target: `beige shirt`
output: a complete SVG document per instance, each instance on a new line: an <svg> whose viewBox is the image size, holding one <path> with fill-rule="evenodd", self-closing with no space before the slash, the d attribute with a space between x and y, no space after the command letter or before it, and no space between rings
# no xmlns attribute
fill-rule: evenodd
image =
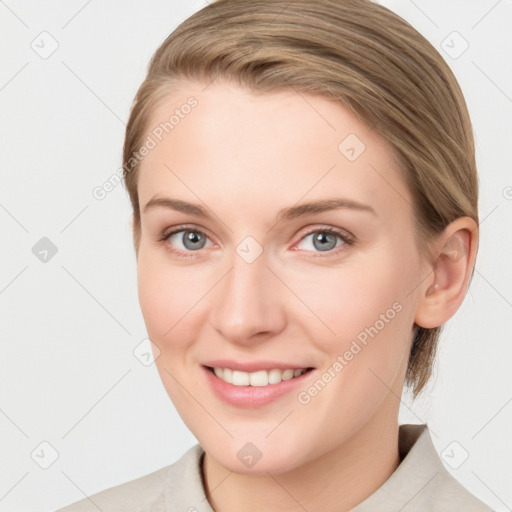
<svg viewBox="0 0 512 512"><path fill-rule="evenodd" d="M399 449L402 462L388 480L365 500L349 512L493 512L490 508L468 492L445 468L432 442L429 430L423 425L401 425L399 432ZM176 462L145 476L100 492L62 509L56 512L159 512L214 512L206 498L202 481L201 463L205 451L197 444L191 448Z"/></svg>

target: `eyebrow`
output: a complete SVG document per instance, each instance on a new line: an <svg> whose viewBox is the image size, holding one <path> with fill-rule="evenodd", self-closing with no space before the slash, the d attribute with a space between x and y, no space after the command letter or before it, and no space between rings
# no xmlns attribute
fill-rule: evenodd
<svg viewBox="0 0 512 512"><path fill-rule="evenodd" d="M377 216L376 211L369 205L348 199L340 198L333 198L303 204L286 208L280 210L276 216L276 223L286 220L290 220L317 214L324 212L343 208L358 211L370 213ZM202 206L175 199L165 197L153 196L146 204L143 209L143 214L154 208L161 207L170 209L202 218L210 219L211 217L207 210Z"/></svg>

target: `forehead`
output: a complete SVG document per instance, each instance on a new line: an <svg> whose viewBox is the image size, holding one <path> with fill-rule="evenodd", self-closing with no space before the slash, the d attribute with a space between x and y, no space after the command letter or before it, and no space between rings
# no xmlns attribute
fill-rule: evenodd
<svg viewBox="0 0 512 512"><path fill-rule="evenodd" d="M286 89L274 92L254 92L230 83L219 81L208 85L185 83L154 111L148 123L147 137L152 139L154 146L141 163L138 183L140 203L144 205L154 195L167 193L196 202L201 193L207 201L228 200L234 208L246 208L254 202L279 207L297 203L303 197L309 200L334 195L372 203L376 209L397 208L399 199L402 209L410 206L410 198L396 154L386 140L372 130L347 109L327 98Z"/></svg>

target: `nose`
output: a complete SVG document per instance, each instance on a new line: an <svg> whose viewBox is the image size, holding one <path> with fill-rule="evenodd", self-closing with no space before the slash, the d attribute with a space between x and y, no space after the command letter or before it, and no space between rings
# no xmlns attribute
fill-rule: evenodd
<svg viewBox="0 0 512 512"><path fill-rule="evenodd" d="M223 338L236 344L249 345L273 338L285 328L286 323L284 286L275 275L267 266L268 262L263 252L255 261L248 263L236 253L233 258L231 269L215 289L215 294L212 298L213 306L211 313L211 321L214 327Z"/></svg>

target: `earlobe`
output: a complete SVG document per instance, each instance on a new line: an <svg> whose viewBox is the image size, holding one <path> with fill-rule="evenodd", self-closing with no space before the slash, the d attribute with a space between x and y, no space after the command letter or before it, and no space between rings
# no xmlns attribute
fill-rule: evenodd
<svg viewBox="0 0 512 512"><path fill-rule="evenodd" d="M425 328L432 328L440 326L453 316L462 303L468 287L476 257L478 242L478 227L475 221L468 217L461 217L452 222L435 242L434 257L429 278L425 279L425 284L421 289L415 319L416 324Z"/></svg>

